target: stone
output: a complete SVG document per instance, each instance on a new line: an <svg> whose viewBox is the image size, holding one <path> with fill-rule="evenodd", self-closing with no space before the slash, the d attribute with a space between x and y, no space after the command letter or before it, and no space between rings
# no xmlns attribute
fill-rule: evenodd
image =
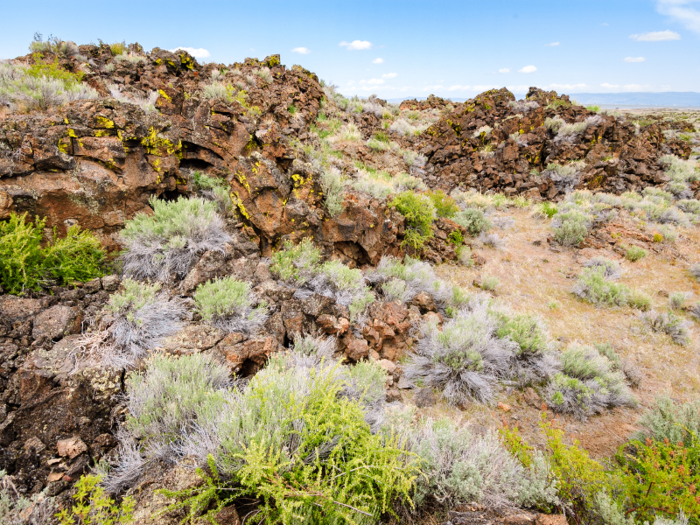
<svg viewBox="0 0 700 525"><path fill-rule="evenodd" d="M387 403L392 403L397 401L401 401L402 398L401 393L399 389L395 387L392 387L387 389L385 398Z"/></svg>
<svg viewBox="0 0 700 525"><path fill-rule="evenodd" d="M225 272L226 258L226 254L221 251L207 251L204 254L190 271L180 285L180 289L185 293L191 293L200 285L212 279L222 276Z"/></svg>
<svg viewBox="0 0 700 525"><path fill-rule="evenodd" d="M119 286L121 281L118 275L109 275L108 276L102 277L101 281L102 287L104 290L112 292L117 290Z"/></svg>
<svg viewBox="0 0 700 525"><path fill-rule="evenodd" d="M31 335L36 339L44 337L54 340L60 339L67 335L76 333L80 331L80 325L76 308L60 305L56 305L40 313L34 321L34 327Z"/></svg>
<svg viewBox="0 0 700 525"><path fill-rule="evenodd" d="M2 295L0 298L0 319L12 322L21 320L35 316L42 310L42 304L40 300L34 299L21 298L13 295Z"/></svg>
<svg viewBox="0 0 700 525"><path fill-rule="evenodd" d="M402 375L399 379L397 385L398 389L410 389L414 388L414 385L406 377Z"/></svg>
<svg viewBox="0 0 700 525"><path fill-rule="evenodd" d="M434 393L431 388L424 387L417 390L414 395L413 402L417 407L422 408L430 407L434 405L437 401L436 397Z"/></svg>
<svg viewBox="0 0 700 525"><path fill-rule="evenodd" d="M522 392L522 397L525 403L533 408L540 409L542 406L543 400L532 387L528 387Z"/></svg>
<svg viewBox="0 0 700 525"><path fill-rule="evenodd" d="M377 363L379 366L389 374L392 374L396 368L396 364L393 362L387 359L380 359Z"/></svg>
<svg viewBox="0 0 700 525"><path fill-rule="evenodd" d="M160 345L162 349L169 353L178 355L187 354L198 353L212 348L224 338L226 334L214 326L204 325L190 325L185 327L178 333L162 340Z"/></svg>
<svg viewBox="0 0 700 525"><path fill-rule="evenodd" d="M411 300L410 304L418 307L423 315L427 312L437 312L437 307L433 298L431 295L425 292L420 292Z"/></svg>
<svg viewBox="0 0 700 525"><path fill-rule="evenodd" d="M497 404L497 408L503 412L505 412L506 413L511 411L511 406L507 404L500 402Z"/></svg>
<svg viewBox="0 0 700 525"><path fill-rule="evenodd" d="M567 525L567 521L565 515L561 514L553 514L551 515L539 514L536 519L535 524L538 525Z"/></svg>
<svg viewBox="0 0 700 525"><path fill-rule="evenodd" d="M363 339L358 338L349 333L344 338L346 356L353 361L358 361L368 356L369 350L367 342Z"/></svg>
<svg viewBox="0 0 700 525"><path fill-rule="evenodd" d="M271 337L259 337L234 344L229 344L233 341L227 337L217 346L225 357L227 365L231 368L232 372L244 375L249 375L258 371L265 363L271 354L278 351L280 347L275 338Z"/></svg>
<svg viewBox="0 0 700 525"><path fill-rule="evenodd" d="M90 294L98 292L102 289L101 278L96 278L83 283L83 289L86 294Z"/></svg>
<svg viewBox="0 0 700 525"><path fill-rule="evenodd" d="M77 436L73 436L73 437L57 441L58 454L63 457L68 457L73 459L84 452L88 451L87 445Z"/></svg>
<svg viewBox="0 0 700 525"><path fill-rule="evenodd" d="M32 437L25 441L23 448L27 451L33 451L38 454L45 450L46 446L38 437Z"/></svg>

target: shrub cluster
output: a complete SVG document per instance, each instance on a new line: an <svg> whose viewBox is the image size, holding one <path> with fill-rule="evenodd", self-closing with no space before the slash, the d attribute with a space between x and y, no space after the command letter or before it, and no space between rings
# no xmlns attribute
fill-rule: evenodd
<svg viewBox="0 0 700 525"><path fill-rule="evenodd" d="M173 274L182 279L201 255L207 251L224 251L224 245L232 239L225 229L225 223L218 213L216 203L198 198L179 197L176 201L163 201L152 198L150 202L153 211L153 215L138 214L126 224L120 235L127 251L122 255L124 274L140 279L153 279L166 282Z"/></svg>
<svg viewBox="0 0 700 525"><path fill-rule="evenodd" d="M365 278L361 270L350 268L337 261L330 261L320 264L320 252L313 244L311 240L307 238L295 246L288 242L283 245L282 249L273 255L270 269L273 274L286 281L294 281L299 287L295 292L296 297L303 299L315 293L332 298L340 305L348 308L351 321L362 320L365 310L375 300L375 296L365 282Z"/></svg>
<svg viewBox="0 0 700 525"><path fill-rule="evenodd" d="M661 332L666 334L671 337L672 341L676 344L684 346L690 343L690 336L689 329L692 324L671 311L665 312L658 312L653 310L642 315L642 319L647 323L654 332Z"/></svg>
<svg viewBox="0 0 700 525"><path fill-rule="evenodd" d="M41 246L44 233L45 219L36 218L34 224L27 222L27 214L19 215L12 213L8 221L0 223L0 283L8 294L23 294L30 291L36 291L53 283L67 285L76 282L84 282L101 276L105 255L100 242L90 230L81 231L79 226L69 227L66 237L59 239L55 228L53 232L53 240L44 247Z"/></svg>
<svg viewBox="0 0 700 525"><path fill-rule="evenodd" d="M219 213L223 215L229 214L233 208L233 203L230 194L230 187L227 181L220 178L208 176L198 171L194 171L193 176L194 186L200 196L206 199L216 202L218 206Z"/></svg>
<svg viewBox="0 0 700 525"><path fill-rule="evenodd" d="M206 481L203 486L178 492L164 491L165 495L179 500L170 508L185 508L189 520L210 509L205 515L212 518L224 504L238 498L252 498L260 501L258 519L268 523L366 522L392 510L394 500L408 500L418 471L415 460L408 456L397 439L373 433L365 418L367 408L379 392L383 396L384 372L372 363L350 369L314 352L313 343L305 342L307 351L276 356L241 389L228 386L226 369L199 354L176 359L160 357L150 363L145 373L132 378L127 386L130 414L127 426L132 435L148 443L147 451L174 450L209 464L209 472L200 471ZM168 408L174 403L178 405L176 412Z"/></svg>
<svg viewBox="0 0 700 525"><path fill-rule="evenodd" d="M651 306L651 298L646 294L637 290L633 290L622 284L611 281L618 273L611 274L608 266L602 265L591 265L582 272L577 283L571 292L581 299L597 306L629 306L644 311L648 310Z"/></svg>
<svg viewBox="0 0 700 525"><path fill-rule="evenodd" d="M435 209L430 198L424 195L415 193L411 191L404 191L396 196L389 205L394 208L406 218L407 227L404 238L403 245L408 247L415 252L420 252L424 244L433 236L432 225L436 215Z"/></svg>

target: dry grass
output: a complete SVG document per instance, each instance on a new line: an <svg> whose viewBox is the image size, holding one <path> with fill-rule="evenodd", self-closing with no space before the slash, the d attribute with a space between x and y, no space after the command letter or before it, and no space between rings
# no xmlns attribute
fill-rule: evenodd
<svg viewBox="0 0 700 525"><path fill-rule="evenodd" d="M479 252L487 261L482 267L472 268L447 264L435 269L440 277L475 292L472 282L487 274L501 279L496 296L518 311L537 313L544 319L553 337L562 346L575 341L586 344L610 342L622 358L632 360L641 370L644 379L639 389L634 392L640 399L640 409L618 409L582 423L566 418L568 430L596 455L609 453L636 429L633 425L641 409L652 401L656 395L668 391L674 398L687 399L700 395L700 331L696 322L691 331L691 343L685 347L675 345L667 335L653 332L640 321L638 311L628 307L599 308L579 300L570 293L586 259L599 256L619 261L624 271L619 282L650 294L653 308L665 309L668 303L668 293L678 290L692 292L695 298L700 297L700 283L691 277L687 269L700 251L700 231L696 228L681 230L681 236L675 245L658 253L651 251L647 257L633 264L611 250L550 248L545 240L550 234L549 221L534 219L528 210L511 209L496 214L512 216L516 219L515 227L502 233L506 241L505 247L499 250L484 248ZM519 423L514 420L508 424L519 424L526 434L536 438L537 409L514 409L506 415L492 411L490 419L493 423L503 418L507 421L518 412ZM509 399L514 406L519 404L519 398L514 394ZM619 242L624 245L628 239L620 238ZM486 414L474 414L481 419ZM534 241L542 241L538 247Z"/></svg>

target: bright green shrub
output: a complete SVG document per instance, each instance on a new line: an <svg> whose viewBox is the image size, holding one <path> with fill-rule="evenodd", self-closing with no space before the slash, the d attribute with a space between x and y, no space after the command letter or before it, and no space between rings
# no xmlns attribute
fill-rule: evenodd
<svg viewBox="0 0 700 525"><path fill-rule="evenodd" d="M122 290L111 295L109 302L105 308L115 314L121 313L126 314L138 310L147 304L155 301L156 295L161 290L161 285L157 283L153 284L143 283L127 278L122 281Z"/></svg>
<svg viewBox="0 0 700 525"><path fill-rule="evenodd" d="M78 281L86 281L102 275L101 269L105 256L98 239L89 231L81 231L79 226L70 226L66 238L58 239L54 230L54 241L42 249L41 245L45 220L36 219L35 225L27 222L27 214L19 215L12 213L8 222L0 222L0 283L8 294L22 294L28 291L39 291L42 285L47 285L52 281L65 285Z"/></svg>
<svg viewBox="0 0 700 525"><path fill-rule="evenodd" d="M444 217L451 218L461 209L457 206L455 199L446 195L442 190L437 190L426 193L432 202L438 217Z"/></svg>
<svg viewBox="0 0 700 525"><path fill-rule="evenodd" d="M636 520L639 524L644 520L653 520L659 517L674 518L682 511L689 519L690 524L697 525L700 521L700 497L697 490L700 485L700 443L696 435L691 434L690 444L686 446L683 442L673 443L669 441L633 441L618 452L617 458L621 465L619 474L622 487L621 491L629 513L634 511Z"/></svg>
<svg viewBox="0 0 700 525"><path fill-rule="evenodd" d="M547 201L548 202L544 202L541 206L541 210L542 212L546 217L551 219L552 217L558 213L558 209L556 205L552 203Z"/></svg>
<svg viewBox="0 0 700 525"><path fill-rule="evenodd" d="M289 357L273 357L264 370L255 375L237 400L226 428L220 428L224 440L209 464L216 467L212 475L206 474L204 486L182 491L161 491L165 496L180 500L169 508L185 508L191 518L197 515L197 510L211 509L204 516L211 519L221 505L221 498L249 498L259 500L256 522L268 524L368 524L378 520L384 514L392 514L395 501L409 501L418 471L416 461L404 451L396 438L372 433L360 404L342 395L344 384L338 372L338 365L327 363L303 371L289 367ZM218 477L219 472L227 475L223 479Z"/></svg>
<svg viewBox="0 0 700 525"><path fill-rule="evenodd" d="M408 226L403 243L415 251L420 251L425 242L433 236L432 229L432 224L435 217L435 209L430 199L426 196L417 194L411 191L404 191L395 197L390 205L405 217Z"/></svg>
<svg viewBox="0 0 700 525"><path fill-rule="evenodd" d="M105 491L100 485L101 478L93 475L83 475L76 484L77 492L73 497L75 503L70 510L64 509L56 516L60 521L60 525L112 525L133 523L133 515L135 504L131 497L127 497L122 500L121 504L117 504L114 500L106 495Z"/></svg>

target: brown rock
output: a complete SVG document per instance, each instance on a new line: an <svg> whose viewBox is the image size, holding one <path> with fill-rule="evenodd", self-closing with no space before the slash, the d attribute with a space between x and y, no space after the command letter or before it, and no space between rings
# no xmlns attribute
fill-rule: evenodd
<svg viewBox="0 0 700 525"><path fill-rule="evenodd" d="M567 521L565 515L560 514L552 515L539 514L536 519L536 525L567 525Z"/></svg>
<svg viewBox="0 0 700 525"><path fill-rule="evenodd" d="M220 525L241 525L240 518L234 506L225 507L225 508L218 512L215 518L216 522Z"/></svg>
<svg viewBox="0 0 700 525"><path fill-rule="evenodd" d="M36 299L30 299L22 298L12 295L2 295L0 298L0 319L7 320L13 322L37 315L42 310L42 304L40 300Z"/></svg>
<svg viewBox="0 0 700 525"><path fill-rule="evenodd" d="M46 445L42 441L36 437L33 437L24 442L24 447L23 445L24 450L29 451L33 450L36 453L40 453L46 449Z"/></svg>
<svg viewBox="0 0 700 525"><path fill-rule="evenodd" d="M522 395L524 402L528 405L534 408L539 409L541 408L543 400L542 399L533 388L529 387L524 390Z"/></svg>
<svg viewBox="0 0 700 525"><path fill-rule="evenodd" d="M58 454L63 457L68 457L72 459L87 451L87 445L77 436L73 436L73 437L57 441Z"/></svg>
<svg viewBox="0 0 700 525"><path fill-rule="evenodd" d="M263 366L271 354L278 351L280 347L274 337L260 337L230 345L231 340L228 336L219 345L219 349L225 355L227 364L231 369L235 373L241 372L244 376L254 373Z"/></svg>
<svg viewBox="0 0 700 525"><path fill-rule="evenodd" d="M367 357L369 353L369 348L367 342L363 339L358 338L349 333L344 337L345 353L350 360L357 361Z"/></svg>
<svg viewBox="0 0 700 525"><path fill-rule="evenodd" d="M119 276L115 275L109 275L101 278L101 283L103 289L107 291L116 291L120 284L120 280Z"/></svg>
<svg viewBox="0 0 700 525"><path fill-rule="evenodd" d="M190 271L180 285L180 289L185 293L191 293L200 285L212 279L222 276L226 270L225 266L226 262L226 254L220 251L209 251L204 254Z"/></svg>
<svg viewBox="0 0 700 525"><path fill-rule="evenodd" d="M437 401L436 397L434 393L431 388L421 388L417 390L413 398L413 402L417 407L421 408L430 407L434 405Z"/></svg>
<svg viewBox="0 0 700 525"><path fill-rule="evenodd" d="M500 402L497 404L497 408L503 412L507 412L506 413L511 411L511 406L507 404Z"/></svg>
<svg viewBox="0 0 700 525"><path fill-rule="evenodd" d="M224 332L210 325L188 325L177 334L162 340L161 347L167 352L179 355L186 354L198 353L212 348L225 337Z"/></svg>
<svg viewBox="0 0 700 525"><path fill-rule="evenodd" d="M80 329L80 325L76 309L67 306L59 305L55 305L37 316L34 322L34 327L31 335L36 339L43 337L56 340L72 333L77 333Z"/></svg>

